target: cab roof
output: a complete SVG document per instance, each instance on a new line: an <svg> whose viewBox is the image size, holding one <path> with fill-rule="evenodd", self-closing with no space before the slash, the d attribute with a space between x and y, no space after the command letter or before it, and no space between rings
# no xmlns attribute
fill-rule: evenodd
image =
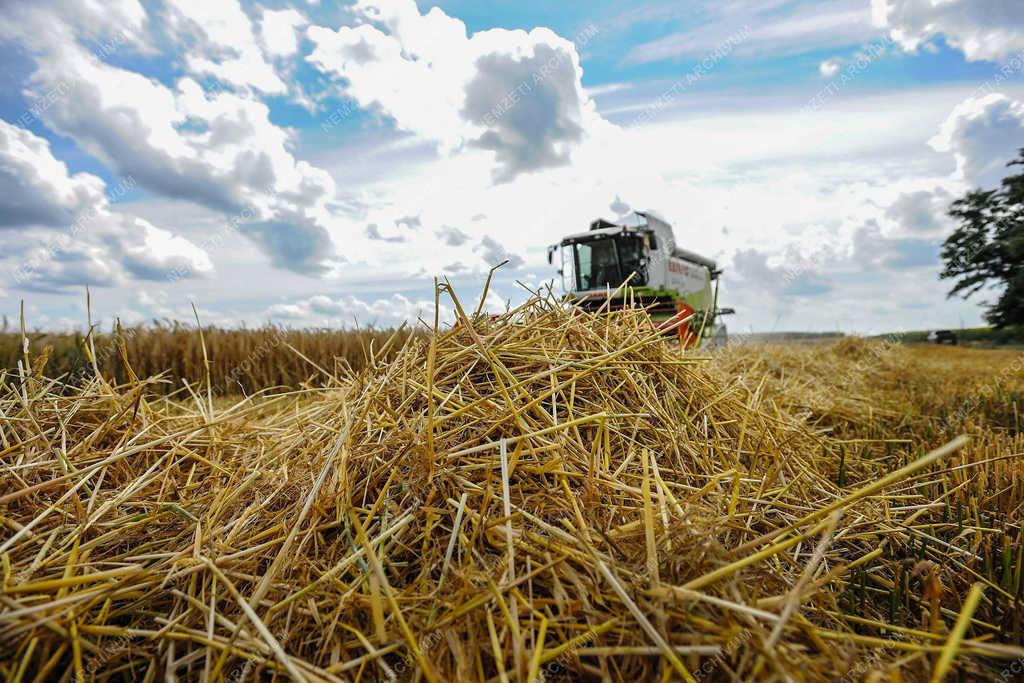
<svg viewBox="0 0 1024 683"><path fill-rule="evenodd" d="M586 241L603 237L614 236L624 234L634 234L638 231L633 228L629 228L625 226L616 226L612 227L605 227L592 229L587 231L570 235L563 238L561 245L565 245L580 241Z"/></svg>

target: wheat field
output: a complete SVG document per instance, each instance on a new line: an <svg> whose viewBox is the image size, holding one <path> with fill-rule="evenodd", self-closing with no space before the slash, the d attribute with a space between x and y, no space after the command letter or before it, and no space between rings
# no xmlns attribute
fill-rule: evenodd
<svg viewBox="0 0 1024 683"><path fill-rule="evenodd" d="M77 387L99 372L116 385L129 381L129 369L139 377L158 377L163 381L151 389L166 393L183 392L185 381L195 386L205 382L208 362L213 391L218 395L244 394L271 388L297 388L308 382L316 383L343 367L360 368L374 359L389 359L411 333L410 329L292 329L270 325L252 329L230 329L204 326L201 336L195 325L156 322L151 324L116 329L87 336L80 333L0 332L0 366L16 376L19 361L24 362L24 340L28 339L28 353L37 365L45 360L47 375Z"/></svg>

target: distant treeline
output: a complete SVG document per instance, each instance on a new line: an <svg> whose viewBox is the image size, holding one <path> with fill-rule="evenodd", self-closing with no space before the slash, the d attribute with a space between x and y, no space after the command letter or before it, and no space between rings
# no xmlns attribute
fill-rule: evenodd
<svg viewBox="0 0 1024 683"><path fill-rule="evenodd" d="M740 333L730 334L730 338L738 342L770 342L774 343L794 341L835 341L845 336L842 332L816 332L782 331L780 332L768 332Z"/></svg>
<svg viewBox="0 0 1024 683"><path fill-rule="evenodd" d="M390 358L413 332L389 330L290 329L274 326L252 329L203 328L203 338L210 364L211 382L216 393L238 394L270 387L297 387L308 381L319 386L326 378L324 371L334 373L345 363L355 369L364 367L371 355L378 359ZM125 328L120 332L94 333L91 342L95 350L96 364L104 377L118 384L131 379L120 350L122 343L131 369L140 378L162 375L167 381L165 392L183 389L185 379L196 388L205 381L203 345L196 327L173 323L154 324ZM28 333L30 365L37 367L45 360L45 376L52 378L62 377L69 384L79 384L95 374L85 350L86 338L82 333ZM8 369L8 380L16 380L18 361L24 359L21 333L6 331L0 334L0 368Z"/></svg>
<svg viewBox="0 0 1024 683"><path fill-rule="evenodd" d="M961 343L983 346L1024 345L1024 327L1008 327L1000 329L988 327L951 329ZM879 336L900 341L906 343L923 343L928 341L927 336L930 331L911 331Z"/></svg>

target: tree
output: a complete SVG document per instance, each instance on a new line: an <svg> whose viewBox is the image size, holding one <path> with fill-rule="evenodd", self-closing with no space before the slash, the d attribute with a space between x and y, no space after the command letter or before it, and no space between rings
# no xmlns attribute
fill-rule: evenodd
<svg viewBox="0 0 1024 683"><path fill-rule="evenodd" d="M1002 287L998 300L987 305L985 319L997 328L1024 324L1024 172L1004 178L999 189L971 191L950 205L949 215L959 221L960 225L946 240L941 253L946 265L939 277L957 280L947 296L961 295L966 299L987 286ZM1009 163L1007 167L1024 166L1024 148L1020 148L1018 158Z"/></svg>

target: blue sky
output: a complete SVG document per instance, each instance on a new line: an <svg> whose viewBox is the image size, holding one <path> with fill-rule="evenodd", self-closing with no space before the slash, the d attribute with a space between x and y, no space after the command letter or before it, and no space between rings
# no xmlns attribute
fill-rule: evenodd
<svg viewBox="0 0 1024 683"><path fill-rule="evenodd" d="M24 299L31 327L68 328L85 324L84 287L92 290L93 316L101 320L189 319L194 301L206 322L218 324L389 325L430 313L433 276L446 274L467 299L478 295L490 264L509 258L486 305L497 309L526 295L516 281L534 287L559 278L545 260L545 246L625 207L655 210L672 222L681 245L716 258L724 268L722 302L737 309L733 330L807 329L869 332L978 324L979 301L946 300L937 249L952 226L944 211L963 191L997 184L1006 162L1024 140L1024 6L997 0L879 0L586 3L366 0L350 3L118 0L102 4L72 0L12 1L0 18L0 309L11 316Z"/></svg>

